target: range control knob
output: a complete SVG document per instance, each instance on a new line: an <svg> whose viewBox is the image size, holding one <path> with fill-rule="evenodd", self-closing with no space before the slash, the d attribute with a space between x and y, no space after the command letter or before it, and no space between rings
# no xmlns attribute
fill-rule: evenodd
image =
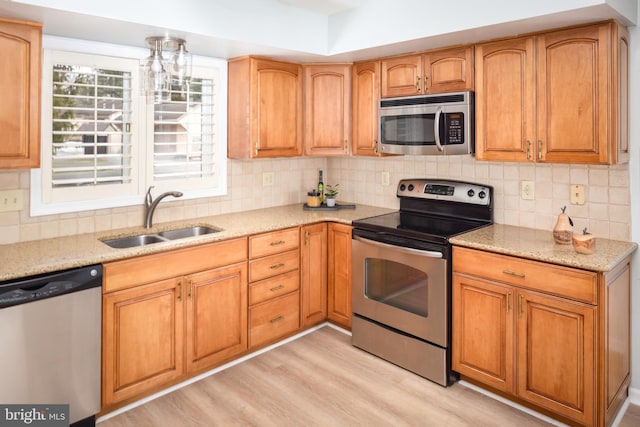
<svg viewBox="0 0 640 427"><path fill-rule="evenodd" d="M414 186L413 184L409 184L408 189L409 191L413 191L414 190Z"/></svg>
<svg viewBox="0 0 640 427"><path fill-rule="evenodd" d="M483 190L482 190L478 193L478 197L481 199L484 199L486 196L486 192Z"/></svg>
<svg viewBox="0 0 640 427"><path fill-rule="evenodd" d="M469 189L467 193L468 197L473 197L475 195L475 191L473 189Z"/></svg>
<svg viewBox="0 0 640 427"><path fill-rule="evenodd" d="M406 187L406 186L405 184L401 184L400 187L400 191L405 191Z"/></svg>

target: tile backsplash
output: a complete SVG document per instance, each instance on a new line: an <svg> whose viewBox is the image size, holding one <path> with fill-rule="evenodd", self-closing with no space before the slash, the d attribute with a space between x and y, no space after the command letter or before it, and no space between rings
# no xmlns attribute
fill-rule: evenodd
<svg viewBox="0 0 640 427"><path fill-rule="evenodd" d="M629 241L631 235L630 222L629 165L603 166L485 162L478 161L468 156L398 156L381 158L351 157L321 158L307 157L252 160L230 160L228 167L228 195L196 200L165 200L159 205L154 222L186 220L212 215L304 202L308 191L316 185L319 168L325 171L324 184L340 184L339 200L397 209L396 184L401 178L444 178L476 182L494 186L494 221L498 223L551 230L562 207L567 205L567 212L574 221L574 231L586 227L597 237ZM0 244L103 231L143 225L143 202L136 206L38 217L29 217L29 205L30 171L1 171L0 176L0 190L20 189L24 191L25 205L23 211L0 213ZM585 205L570 205L570 184L580 184L585 186ZM535 194L533 201L520 198L521 181L533 181ZM274 185L263 187L261 178L264 172L274 172ZM382 172L389 172L390 186L382 185Z"/></svg>

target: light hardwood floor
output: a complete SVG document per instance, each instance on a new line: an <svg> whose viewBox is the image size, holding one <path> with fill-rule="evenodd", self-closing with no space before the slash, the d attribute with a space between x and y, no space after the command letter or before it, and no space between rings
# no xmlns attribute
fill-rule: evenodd
<svg viewBox="0 0 640 427"><path fill-rule="evenodd" d="M514 426L521 427L550 425L543 421L457 383L447 388L442 387L389 363L351 346L349 336L329 327L324 327L305 336L135 408L99 423L97 427L152 426L333 426L471 426L475 427L496 426ZM620 427L635 426L640 418L640 412L629 411Z"/></svg>

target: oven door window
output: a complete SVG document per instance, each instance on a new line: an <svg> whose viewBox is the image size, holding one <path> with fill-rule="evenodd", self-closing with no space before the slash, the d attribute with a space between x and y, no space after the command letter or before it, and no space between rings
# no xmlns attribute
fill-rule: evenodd
<svg viewBox="0 0 640 427"><path fill-rule="evenodd" d="M425 272L404 264L385 259L375 258L365 258L365 296L370 299L424 317L428 316L428 276Z"/></svg>

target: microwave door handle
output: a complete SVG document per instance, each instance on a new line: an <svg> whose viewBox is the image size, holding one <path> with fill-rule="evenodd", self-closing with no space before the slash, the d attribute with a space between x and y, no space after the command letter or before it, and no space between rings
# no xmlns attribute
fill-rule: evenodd
<svg viewBox="0 0 640 427"><path fill-rule="evenodd" d="M438 107L435 114L434 124L435 142L438 151L443 152L444 150L441 144L440 135L440 118L442 114L442 108Z"/></svg>
<svg viewBox="0 0 640 427"><path fill-rule="evenodd" d="M361 242L367 244L384 248L391 249L401 252L401 253L414 254L431 257L432 258L443 258L442 252L433 251L429 251L417 249L402 247L394 245L363 238L358 236L354 236L353 239Z"/></svg>

